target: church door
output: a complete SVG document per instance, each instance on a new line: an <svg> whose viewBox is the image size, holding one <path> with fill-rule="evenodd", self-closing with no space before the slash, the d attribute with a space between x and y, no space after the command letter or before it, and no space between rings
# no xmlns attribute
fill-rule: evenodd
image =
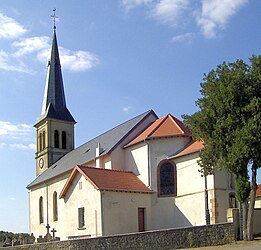
<svg viewBox="0 0 261 250"><path fill-rule="evenodd" d="M145 208L138 208L138 231L140 232L145 231Z"/></svg>

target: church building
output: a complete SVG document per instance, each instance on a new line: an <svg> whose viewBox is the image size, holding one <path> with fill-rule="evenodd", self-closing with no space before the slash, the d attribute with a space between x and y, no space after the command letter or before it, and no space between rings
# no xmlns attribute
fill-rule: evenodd
<svg viewBox="0 0 261 250"><path fill-rule="evenodd" d="M53 39L41 114L35 126L37 146L36 155L36 177L27 187L29 193L30 231L37 238L46 234L46 227L55 229L57 235L63 240L80 237L94 237L151 230L184 227L217 223L226 221L226 209L235 206L235 197L233 180L231 174L223 170L206 177L201 175L198 163L200 151L205 147L201 141L193 141L191 132L181 121L171 114L159 118L153 110L147 111L113 128L78 147L74 148L74 126L76 122L66 105L62 74L55 27L54 28Z"/></svg>

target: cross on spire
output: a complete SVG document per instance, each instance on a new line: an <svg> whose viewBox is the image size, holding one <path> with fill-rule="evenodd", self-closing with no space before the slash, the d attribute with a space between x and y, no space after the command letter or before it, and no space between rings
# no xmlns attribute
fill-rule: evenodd
<svg viewBox="0 0 261 250"><path fill-rule="evenodd" d="M56 9L55 7L53 10L53 15L51 15L52 19L53 17L54 29L56 29L56 19L59 17L55 15L57 14L55 13Z"/></svg>

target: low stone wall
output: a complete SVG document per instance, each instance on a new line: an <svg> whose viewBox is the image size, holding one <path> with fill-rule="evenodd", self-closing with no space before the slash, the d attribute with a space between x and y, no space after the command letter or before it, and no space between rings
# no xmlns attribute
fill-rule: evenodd
<svg viewBox="0 0 261 250"><path fill-rule="evenodd" d="M86 239L70 240L58 242L41 243L11 247L0 248L4 250L40 250L67 249L80 250L87 249L94 250L98 249L111 250L134 249L152 250L175 249L216 245L220 245L230 243L234 241L234 228L233 223L226 223L224 224L218 224L206 226L202 226L182 228L175 229L161 230L127 234Z"/></svg>

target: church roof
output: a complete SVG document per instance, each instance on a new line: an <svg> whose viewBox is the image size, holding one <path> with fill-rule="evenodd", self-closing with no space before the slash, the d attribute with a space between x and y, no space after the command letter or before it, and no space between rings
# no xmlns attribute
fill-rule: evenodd
<svg viewBox="0 0 261 250"><path fill-rule="evenodd" d="M153 123L145 130L141 133L129 143L124 147L126 147L130 146L145 140L145 139L149 139L162 137L177 136L191 136L191 131L178 119L170 114L166 116L158 119Z"/></svg>
<svg viewBox="0 0 261 250"><path fill-rule="evenodd" d="M59 197L62 198L65 196L69 188L77 173L82 174L85 178L87 180L93 185L95 189L100 190L114 191L137 192L144 192L149 193L152 191L135 175L129 171L124 171L104 169L92 167L89 167L77 165L73 170L64 187Z"/></svg>
<svg viewBox="0 0 261 250"><path fill-rule="evenodd" d="M204 147L204 145L203 141L192 141L190 144L181 151L178 153L168 158L177 158L187 155L195 153L201 151Z"/></svg>
<svg viewBox="0 0 261 250"><path fill-rule="evenodd" d="M81 165L85 163L95 159L96 153L96 148L99 142L101 148L104 150L100 155L100 156L111 153L116 146L132 131L143 121L149 116L152 115L157 119L157 116L152 109L122 124L117 126L112 129L89 141L68 153L47 169L38 176L37 176L35 180L26 187L29 188L40 183L69 171L76 165Z"/></svg>
<svg viewBox="0 0 261 250"><path fill-rule="evenodd" d="M63 83L61 67L58 48L56 33L55 29L54 29L52 45L51 54L51 58L48 63L48 71L47 76L44 96L41 115L38 122L46 118L52 118L66 121L70 121L76 123L73 117L67 108L66 103Z"/></svg>

